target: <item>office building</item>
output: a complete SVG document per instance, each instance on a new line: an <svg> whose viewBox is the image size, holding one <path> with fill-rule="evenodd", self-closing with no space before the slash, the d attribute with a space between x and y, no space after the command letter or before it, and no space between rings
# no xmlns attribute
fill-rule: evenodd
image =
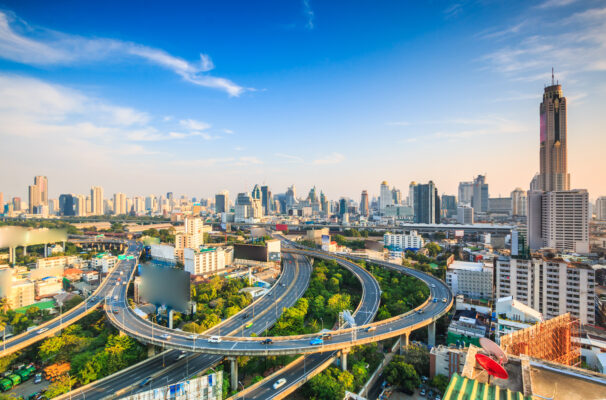
<svg viewBox="0 0 606 400"><path fill-rule="evenodd" d="M220 213L229 212L229 192L225 190L215 195L215 212Z"/></svg>
<svg viewBox="0 0 606 400"><path fill-rule="evenodd" d="M543 246L563 251L573 251L579 253L589 253L589 211L588 194L586 190L556 191L543 193L542 199L542 228Z"/></svg>
<svg viewBox="0 0 606 400"><path fill-rule="evenodd" d="M497 214L511 215L512 211L512 197L499 197L495 198L488 198L488 210L490 213Z"/></svg>
<svg viewBox="0 0 606 400"><path fill-rule="evenodd" d="M87 214L87 203L86 199L84 195L75 195L74 198L74 215L77 216L86 216Z"/></svg>
<svg viewBox="0 0 606 400"><path fill-rule="evenodd" d="M261 200L262 196L261 190L258 184L255 184L255 185L251 193L251 197L254 199L256 199Z"/></svg>
<svg viewBox="0 0 606 400"><path fill-rule="evenodd" d="M76 207L74 195L70 194L61 194L59 197L59 215L66 216L74 216Z"/></svg>
<svg viewBox="0 0 606 400"><path fill-rule="evenodd" d="M602 196L597 199L596 203L595 210L596 219L602 221L606 221L606 196Z"/></svg>
<svg viewBox="0 0 606 400"><path fill-rule="evenodd" d="M343 198L342 197L339 201L339 216L342 220L343 218L343 216L348 212L347 199Z"/></svg>
<svg viewBox="0 0 606 400"><path fill-rule="evenodd" d="M581 324L595 324L595 270L590 266L582 263L572 262L557 258L551 259L536 258L526 259L518 258L498 257L496 264L496 290L498 298L513 296L513 299L521 302L543 314L547 320L568 312L580 320Z"/></svg>
<svg viewBox="0 0 606 400"><path fill-rule="evenodd" d="M92 186L90 193L90 215L104 215L103 192L103 188L96 186Z"/></svg>
<svg viewBox="0 0 606 400"><path fill-rule="evenodd" d="M492 299L493 291L493 268L480 262L471 262L455 261L448 266L446 273L446 282L450 288L454 295L463 295L467 297L479 299Z"/></svg>
<svg viewBox="0 0 606 400"><path fill-rule="evenodd" d="M448 218L456 217L457 213L457 206L456 197L453 195L449 195L443 194L441 198L441 209L444 216Z"/></svg>
<svg viewBox="0 0 606 400"><path fill-rule="evenodd" d="M407 203L409 207L413 207L414 209L414 196L415 188L417 184L415 181L412 181L409 185L409 195L408 193Z"/></svg>
<svg viewBox="0 0 606 400"><path fill-rule="evenodd" d="M193 275L213 275L220 271L224 270L228 266L232 264L233 260L233 248L213 247L215 248L202 248L195 250L187 247L184 251L184 270Z"/></svg>
<svg viewBox="0 0 606 400"><path fill-rule="evenodd" d="M519 301L515 300L511 295L507 297L499 298L496 303L495 310L497 321L497 328L495 334L496 342L499 343L500 337L519 330L527 328L533 325L544 321L543 315L527 305Z"/></svg>
<svg viewBox="0 0 606 400"><path fill-rule="evenodd" d="M483 213L489 211L488 203L489 195L488 185L486 182L486 177L483 175L478 175L473 182L473 194L471 203L475 213Z"/></svg>
<svg viewBox="0 0 606 400"><path fill-rule="evenodd" d="M462 204L458 206L457 207L457 223L461 224L470 225L474 223L474 210L470 205Z"/></svg>
<svg viewBox="0 0 606 400"><path fill-rule="evenodd" d="M361 194L360 209L360 215L367 217L369 216L369 207L368 194L366 190L363 190Z"/></svg>
<svg viewBox="0 0 606 400"><path fill-rule="evenodd" d="M115 193L113 197L113 210L115 215L121 215L126 214L130 211L127 207L127 199L125 194L123 193Z"/></svg>
<svg viewBox="0 0 606 400"><path fill-rule="evenodd" d="M471 205L473 196L474 186L474 182L460 182L458 188L458 200L459 204L466 204Z"/></svg>
<svg viewBox="0 0 606 400"><path fill-rule="evenodd" d="M261 186L261 203L263 214L263 215L267 215L271 214L273 210L272 208L273 198L272 193L269 188L268 186Z"/></svg>
<svg viewBox="0 0 606 400"><path fill-rule="evenodd" d="M99 270L103 273L108 273L108 271L112 269L115 265L119 261L117 257L110 254L104 254L102 253L92 258L92 267ZM173 253L174 255L174 250Z"/></svg>
<svg viewBox="0 0 606 400"><path fill-rule="evenodd" d="M18 212L22 210L21 198L19 197L13 197L12 203L13 205L13 210L16 212Z"/></svg>
<svg viewBox="0 0 606 400"><path fill-rule="evenodd" d="M527 203L528 199L525 191L518 187L511 192L512 210L512 216L516 217L522 217L527 216Z"/></svg>
<svg viewBox="0 0 606 400"><path fill-rule="evenodd" d="M392 205L393 203L393 196L388 184L387 181L383 181L380 186L380 211L383 212L383 210L387 207Z"/></svg>
<svg viewBox="0 0 606 400"><path fill-rule="evenodd" d="M390 250L399 251L403 251L407 249L421 249L424 245L424 239L415 231L410 231L410 234L398 234L386 233L383 238L384 242L384 246L388 247Z"/></svg>
<svg viewBox="0 0 606 400"><path fill-rule="evenodd" d="M236 222L243 222L249 219L260 218L262 214L261 199L252 198L249 193L239 193L236 199L235 210L235 218Z"/></svg>
<svg viewBox="0 0 606 400"><path fill-rule="evenodd" d="M440 200L437 189L432 180L427 184L419 184L415 186L414 199L414 222L418 223L435 224L440 224Z"/></svg>
<svg viewBox="0 0 606 400"><path fill-rule="evenodd" d="M296 190L295 185L289 186L285 194L285 208L288 209L292 207L293 205L297 203Z"/></svg>
<svg viewBox="0 0 606 400"><path fill-rule="evenodd" d="M145 198L145 210L150 212L152 213L156 211L157 207L157 201L155 196L154 195L150 195Z"/></svg>
<svg viewBox="0 0 606 400"><path fill-rule="evenodd" d="M63 290L62 277L48 277L43 279L38 280L34 283L35 293L37 298L51 297L59 293Z"/></svg>
<svg viewBox="0 0 606 400"><path fill-rule="evenodd" d="M555 191L566 191L570 189L570 177L567 167L567 101L562 92L562 86L555 83L552 75L552 84L544 88L543 100L540 106L540 173L539 177L540 189L546 192Z"/></svg>

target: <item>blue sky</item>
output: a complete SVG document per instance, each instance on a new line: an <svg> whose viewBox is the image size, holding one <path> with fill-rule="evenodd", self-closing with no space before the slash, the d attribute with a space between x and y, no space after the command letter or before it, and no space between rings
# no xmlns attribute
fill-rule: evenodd
<svg viewBox="0 0 606 400"><path fill-rule="evenodd" d="M434 180L441 192L455 193L458 182L486 172L492 196L506 195L517 186L525 188L538 168L538 109L544 84L550 81L552 65L569 101L569 163L573 187L589 188L591 198L606 194L606 174L603 99L606 94L606 2L563 0L426 2L384 1L308 1L186 3L140 2L0 2L0 190L7 196L24 195L34 175L48 175L51 198L65 192L86 192L92 184L104 186L107 195L119 191L132 195L171 191L196 196L209 196L224 188L234 192L250 190L255 183L267 183L278 193L294 182L302 193L315 184L332 198L346 195L357 199L362 188L375 195L382 180L403 189L412 181Z"/></svg>

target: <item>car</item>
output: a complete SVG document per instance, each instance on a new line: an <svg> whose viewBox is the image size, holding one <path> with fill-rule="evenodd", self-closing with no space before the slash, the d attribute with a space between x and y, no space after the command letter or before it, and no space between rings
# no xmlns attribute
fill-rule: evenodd
<svg viewBox="0 0 606 400"><path fill-rule="evenodd" d="M419 394L421 397L425 397L426 393L425 389L421 389L419 393Z"/></svg>
<svg viewBox="0 0 606 400"><path fill-rule="evenodd" d="M177 360L180 360L186 356L188 354L184 351L181 351L181 352L178 357Z"/></svg>
<svg viewBox="0 0 606 400"><path fill-rule="evenodd" d="M286 284L284 283L279 284L283 287L286 287Z"/></svg>
<svg viewBox="0 0 606 400"><path fill-rule="evenodd" d="M266 338L268 339L263 340L261 343L265 345L268 345L273 343L272 339L270 338Z"/></svg>
<svg viewBox="0 0 606 400"><path fill-rule="evenodd" d="M438 393L435 398L435 400L441 400L441 397Z"/></svg>
<svg viewBox="0 0 606 400"><path fill-rule="evenodd" d="M193 334L189 335L189 338L193 340L194 340L198 337L196 336L198 335Z"/></svg>
<svg viewBox="0 0 606 400"><path fill-rule="evenodd" d="M281 388L286 383L286 379L282 378L280 379L279 379L271 386L275 389L273 390Z"/></svg>
<svg viewBox="0 0 606 400"><path fill-rule="evenodd" d="M322 338L318 337L317 337L310 340L310 345L322 345L324 342Z"/></svg>
<svg viewBox="0 0 606 400"><path fill-rule="evenodd" d="M160 337L165 340L170 340L171 338L172 337L168 334L162 334Z"/></svg>
<svg viewBox="0 0 606 400"><path fill-rule="evenodd" d="M42 328L37 331L37 334L41 334L49 330L48 329L47 327L44 328Z"/></svg>
<svg viewBox="0 0 606 400"><path fill-rule="evenodd" d="M447 302L447 299L446 298L442 298L442 302L445 303Z"/></svg>
<svg viewBox="0 0 606 400"><path fill-rule="evenodd" d="M437 303L438 299L436 298L434 298L433 301L435 303Z"/></svg>
<svg viewBox="0 0 606 400"><path fill-rule="evenodd" d="M246 313L242 315L242 319L247 319L249 315Z"/></svg>
<svg viewBox="0 0 606 400"><path fill-rule="evenodd" d="M150 376L149 376L145 378L140 382L139 386L142 387L148 384L152 381L152 377Z"/></svg>
<svg viewBox="0 0 606 400"><path fill-rule="evenodd" d="M435 284L431 284L432 289L433 288L436 288L436 285Z"/></svg>
<svg viewBox="0 0 606 400"><path fill-rule="evenodd" d="M279 388L283 386L286 382L286 379L284 378L282 378L278 380L272 386L274 390Z"/></svg>
<svg viewBox="0 0 606 400"><path fill-rule="evenodd" d="M213 343L219 343L221 342L221 338L218 336L211 336L208 340L208 342Z"/></svg>
<svg viewBox="0 0 606 400"><path fill-rule="evenodd" d="M113 310L113 314L118 315L119 314L119 310Z"/></svg>
<svg viewBox="0 0 606 400"><path fill-rule="evenodd" d="M370 326L366 328L365 331L366 332L371 332L376 330L376 327L374 326Z"/></svg>
<svg viewBox="0 0 606 400"><path fill-rule="evenodd" d="M42 373L36 373L34 377L34 384L41 383L42 381Z"/></svg>
<svg viewBox="0 0 606 400"><path fill-rule="evenodd" d="M325 340L331 340L332 338L332 334L328 332L325 332L321 334L321 338Z"/></svg>
<svg viewBox="0 0 606 400"><path fill-rule="evenodd" d="M424 312L424 310L422 309L420 309L416 312L419 314L423 314Z"/></svg>

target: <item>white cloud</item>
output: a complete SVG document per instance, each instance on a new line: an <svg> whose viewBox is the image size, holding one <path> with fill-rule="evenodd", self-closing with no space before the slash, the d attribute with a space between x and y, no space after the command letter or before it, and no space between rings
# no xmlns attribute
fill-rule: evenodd
<svg viewBox="0 0 606 400"><path fill-rule="evenodd" d="M314 21L315 19L315 14L311 7L310 0L303 0L303 2L304 14L306 18L306 22L305 27L310 30L314 29L315 25Z"/></svg>
<svg viewBox="0 0 606 400"><path fill-rule="evenodd" d="M211 125L205 122L199 121L192 119L185 119L179 121L180 125L188 129L195 131L200 131L210 129Z"/></svg>
<svg viewBox="0 0 606 400"><path fill-rule="evenodd" d="M293 162L299 163L304 161L302 157L297 156L283 153L275 153L275 156L281 158L282 158L288 161Z"/></svg>
<svg viewBox="0 0 606 400"><path fill-rule="evenodd" d="M134 43L110 39L92 39L45 30L34 31L24 24L18 24L16 20L9 21L9 15L0 11L0 57L17 62L30 65L70 65L103 61L108 62L115 62L127 58L139 58L172 71L188 82L201 86L218 89L226 92L231 96L239 96L247 89L225 78L213 76L207 73L215 68L210 56L200 53L200 62L192 63L161 50ZM23 28L24 33L17 32L17 28Z"/></svg>
<svg viewBox="0 0 606 400"><path fill-rule="evenodd" d="M264 163L261 160L256 157L252 156L243 156L238 158L234 165L238 166L259 165Z"/></svg>
<svg viewBox="0 0 606 400"><path fill-rule="evenodd" d="M390 126L410 126L410 122L404 121L397 121L393 122L389 122L385 124L387 125Z"/></svg>
<svg viewBox="0 0 606 400"><path fill-rule="evenodd" d="M345 159L344 155L334 152L331 154L321 158L313 160L312 164L317 165L326 165L337 164L341 162Z"/></svg>
<svg viewBox="0 0 606 400"><path fill-rule="evenodd" d="M548 0L544 2L537 6L537 8L544 8L561 7L569 5L577 1L578 0Z"/></svg>

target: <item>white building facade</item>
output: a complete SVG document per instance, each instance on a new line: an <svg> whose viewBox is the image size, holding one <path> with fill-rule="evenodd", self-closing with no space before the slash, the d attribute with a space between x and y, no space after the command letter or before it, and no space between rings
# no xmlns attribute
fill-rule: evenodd
<svg viewBox="0 0 606 400"><path fill-rule="evenodd" d="M446 282L455 296L458 295L463 295L467 297L483 299L491 299L493 294L493 268L485 265L482 263L455 261L448 266L446 273Z"/></svg>

